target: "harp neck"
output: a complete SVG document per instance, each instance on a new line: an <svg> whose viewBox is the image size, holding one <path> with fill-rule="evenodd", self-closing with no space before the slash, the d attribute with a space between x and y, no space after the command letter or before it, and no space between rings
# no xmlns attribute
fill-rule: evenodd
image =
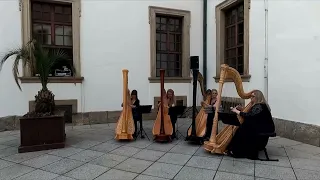
<svg viewBox="0 0 320 180"><path fill-rule="evenodd" d="M123 107L125 107L130 103L131 103L129 99L130 99L130 95L128 87L128 71L129 70L125 69L123 71L122 69L123 75Z"/></svg>
<svg viewBox="0 0 320 180"><path fill-rule="evenodd" d="M197 79L200 85L201 92L204 98L205 96L206 98L206 95L203 83L204 78L203 77L201 73L199 71L198 73L198 79Z"/></svg>
<svg viewBox="0 0 320 180"><path fill-rule="evenodd" d="M238 95L243 99L248 99L250 98L252 93L254 90L247 93L245 92L244 91L242 80L240 75L238 71L233 68L228 66L229 65L223 64L221 66L221 70L219 83L222 84L220 83L224 84L224 81L227 79L231 79L234 83L235 84Z"/></svg>

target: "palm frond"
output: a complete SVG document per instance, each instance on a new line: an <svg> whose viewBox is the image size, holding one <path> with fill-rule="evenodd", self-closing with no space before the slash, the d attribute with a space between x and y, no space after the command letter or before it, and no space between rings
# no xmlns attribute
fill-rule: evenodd
<svg viewBox="0 0 320 180"><path fill-rule="evenodd" d="M12 71L15 81L21 91L21 87L18 80L19 76L19 66L21 62L23 67L23 68L28 67L33 74L36 70L39 76L42 85L42 89L47 89L48 80L50 72L54 66L62 61L67 62L68 57L65 51L61 50L61 49L49 51L48 49L42 47L42 45L34 40L31 40L20 48L11 50L4 55L0 60L0 71L5 63L11 58L9 57L15 56L13 64ZM71 69L74 74L76 73L73 65L70 65Z"/></svg>
<svg viewBox="0 0 320 180"><path fill-rule="evenodd" d="M21 57L22 56L16 55L16 57L13 63L12 71L14 78L15 81L20 90L22 90L18 80L19 74L19 68L18 70L19 66Z"/></svg>
<svg viewBox="0 0 320 180"><path fill-rule="evenodd" d="M12 72L16 83L20 90L21 90L21 87L18 80L19 74L19 70L18 68L21 60L23 62L24 68L28 63L29 65L31 60L32 61L30 58L30 53L28 49L28 47L24 46L21 48L15 49L8 52L1 58L0 63L0 71L1 71L4 64L13 56L15 56L13 64L13 67Z"/></svg>
<svg viewBox="0 0 320 180"><path fill-rule="evenodd" d="M6 53L0 61L0 71L1 71L3 66L8 59L12 56L16 55L20 55L21 53L21 49L14 49L16 50L12 50Z"/></svg>
<svg viewBox="0 0 320 180"><path fill-rule="evenodd" d="M68 64L69 60L68 62L69 57L65 51L61 49L56 49L58 50L54 50L50 52L50 56L49 60L50 64L50 68L54 67L57 63L63 62ZM74 69L72 64L69 64L71 68L71 70L74 74L75 73L75 69Z"/></svg>

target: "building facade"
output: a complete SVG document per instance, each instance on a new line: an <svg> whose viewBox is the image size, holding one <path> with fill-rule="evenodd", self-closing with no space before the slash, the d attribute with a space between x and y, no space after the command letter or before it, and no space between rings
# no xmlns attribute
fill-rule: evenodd
<svg viewBox="0 0 320 180"><path fill-rule="evenodd" d="M206 78L207 88L218 88L219 66L224 62L235 68L241 73L245 91L260 89L265 93L270 104L273 116L278 119L309 124L320 125L318 118L318 104L320 85L316 82L320 68L320 56L317 50L319 46L320 25L317 18L317 10L320 6L319 1L303 1L285 0L281 1L263 0L258 1L244 0L193 0L183 1L179 0L125 1L65 0L11 0L9 1L0 1L0 19L2 23L0 38L0 52L4 53L13 48L17 48L32 38L36 38L49 48L64 48L72 58L70 59L76 70L76 79L68 77L52 77L48 87L54 92L57 104L72 105L75 112L116 111L121 109L122 93L122 69L129 69L129 88L138 90L140 102L155 105L160 94L159 73L160 68L166 69L165 89L173 88L181 104L192 106L192 77L189 66L189 56L200 56L200 70ZM21 76L22 92L15 84L12 74L12 64L8 63L3 66L0 76L0 117L15 115L22 115L28 111L40 86L34 72L21 68ZM224 87L223 96L238 97L233 82L227 82ZM197 96L199 103L201 99L200 91Z"/></svg>

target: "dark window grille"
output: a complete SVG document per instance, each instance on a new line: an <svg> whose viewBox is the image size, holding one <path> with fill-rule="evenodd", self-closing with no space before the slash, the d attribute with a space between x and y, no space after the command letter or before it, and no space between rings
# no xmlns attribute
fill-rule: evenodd
<svg viewBox="0 0 320 180"><path fill-rule="evenodd" d="M244 5L240 4L236 6L229 9L225 12L225 56L224 63L225 63L234 68L242 75L243 75L244 71Z"/></svg>
<svg viewBox="0 0 320 180"><path fill-rule="evenodd" d="M172 16L160 15L156 15L156 76L159 77L160 75L160 69L165 69L165 77L182 77L182 27L183 17Z"/></svg>

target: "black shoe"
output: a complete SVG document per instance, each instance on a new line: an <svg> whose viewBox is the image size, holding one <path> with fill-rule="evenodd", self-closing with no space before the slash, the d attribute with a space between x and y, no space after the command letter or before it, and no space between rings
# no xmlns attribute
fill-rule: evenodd
<svg viewBox="0 0 320 180"><path fill-rule="evenodd" d="M227 156L234 157L233 153L231 152L233 151L228 151L226 152Z"/></svg>
<svg viewBox="0 0 320 180"><path fill-rule="evenodd" d="M146 137L143 135L141 135L141 139L144 139Z"/></svg>

